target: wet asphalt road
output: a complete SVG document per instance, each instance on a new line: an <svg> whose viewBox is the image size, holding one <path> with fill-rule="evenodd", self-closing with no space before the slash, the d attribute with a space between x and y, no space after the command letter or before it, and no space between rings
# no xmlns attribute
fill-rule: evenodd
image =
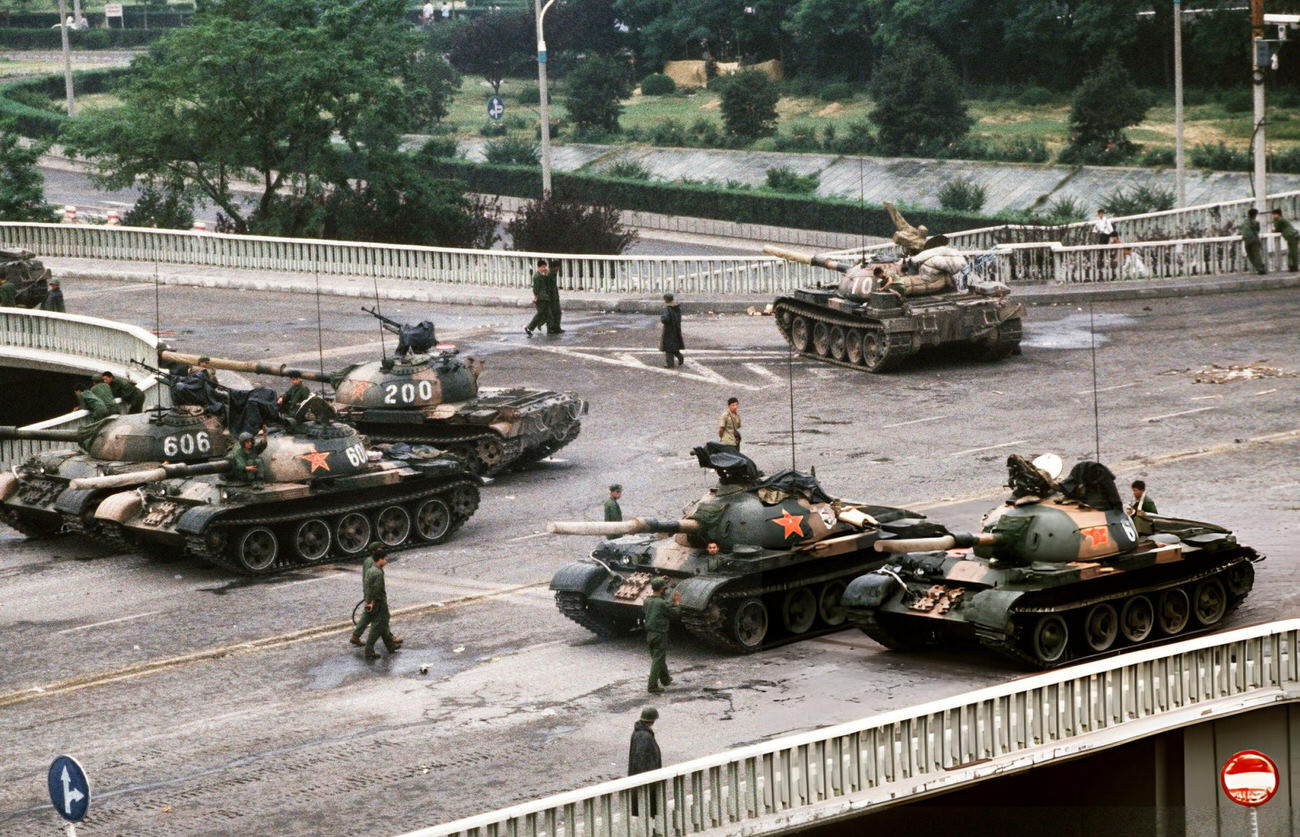
<svg viewBox="0 0 1300 837"><path fill-rule="evenodd" d="M434 313L440 336L488 363L481 384L577 390L592 402L581 436L554 461L496 480L468 525L446 545L401 554L387 574L393 608L429 605L393 621L408 645L394 658L366 665L341 628L361 592L358 567L340 564L249 582L191 560L156 561L65 538L32 542L0 529L0 631L0 834L56 828L44 789L44 768L61 751L78 756L96 788L88 834L334 834L389 833L440 822L622 774L630 727L645 699L645 652L639 637L599 642L555 612L545 583L558 567L588 551L591 540L544 535L547 519L596 519L607 482L622 482L624 514L674 516L713 482L688 451L711 437L727 396L740 397L747 452L768 472L789 466L792 411L796 462L835 495L915 508L957 528L975 528L981 512L1000 500L1006 454L1054 450L1069 463L1099 450L1123 484L1142 475L1163 512L1223 523L1269 557L1233 624L1243 625L1297 614L1297 515L1300 500L1300 379L1293 375L1197 384L1197 371L1214 364L1265 363L1295 372L1300 364L1294 329L1300 303L1293 291L1031 309L1023 354L995 366L947 358L924 358L884 377L789 358L769 318L687 316L687 367L664 370L653 318L595 314L566 317L563 338L524 338L525 312L451 307ZM667 763L1002 682L1022 672L962 651L917 656L885 652L860 633L845 632L744 658L728 657L675 634L669 660L678 682L656 702L663 714L657 730ZM320 333L313 298L165 287L158 298L158 324L176 348L236 357L339 366L377 354L380 335L354 299L323 298ZM81 282L68 292L68 308L155 326L152 286ZM386 305L389 316L423 320L431 311ZM1094 425L1094 336L1098 423Z"/></svg>

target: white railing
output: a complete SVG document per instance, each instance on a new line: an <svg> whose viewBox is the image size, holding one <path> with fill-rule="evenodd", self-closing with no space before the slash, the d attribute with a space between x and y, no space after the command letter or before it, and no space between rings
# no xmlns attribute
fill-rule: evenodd
<svg viewBox="0 0 1300 837"><path fill-rule="evenodd" d="M1167 730L1282 701L1300 700L1300 620L1289 620L1217 634L1024 678L991 688L808 733L787 737L414 832L408 837L647 837L653 833L673 837L711 832L752 835L787 830L803 824L1033 766L1050 759L1121 744Z"/></svg>

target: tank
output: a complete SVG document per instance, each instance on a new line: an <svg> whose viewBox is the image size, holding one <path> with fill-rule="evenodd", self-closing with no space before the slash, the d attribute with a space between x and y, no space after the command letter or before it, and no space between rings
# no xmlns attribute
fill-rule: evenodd
<svg viewBox="0 0 1300 837"><path fill-rule="evenodd" d="M0 425L0 439L28 439L69 443L67 448L40 452L8 472L0 473L0 520L29 537L50 536L66 528L83 532L96 532L93 515L106 490L74 490L69 487L73 479L127 473L167 462L192 463L225 456L229 442L219 419L192 405L112 417L78 429L36 430Z"/></svg>
<svg viewBox="0 0 1300 837"><path fill-rule="evenodd" d="M34 308L40 305L46 298L51 271L35 258L35 253L19 248L0 248L0 271L16 291L16 305L26 308Z"/></svg>
<svg viewBox="0 0 1300 837"><path fill-rule="evenodd" d="M250 483L230 479L231 462L171 465L112 476L101 476L73 481L73 489L117 490L99 504L94 518L107 533L145 551L179 554L185 552L240 573L259 575L290 567L360 557L373 538L395 551L443 541L473 515L479 503L479 482L458 456L422 455L408 449L401 460L367 448L355 428L331 421L318 410L316 415L299 422L292 432L274 430L265 437L266 447L258 456L261 478Z"/></svg>
<svg viewBox="0 0 1300 837"><path fill-rule="evenodd" d="M885 372L924 349L957 349L970 346L984 360L999 360L1019 352L1024 305L1007 297L1010 289L998 282L967 281L966 261L960 252L948 246L932 246L904 259L853 264L822 256L810 256L769 244L763 251L780 258L821 267L844 274L840 282L798 289L787 296L778 297L773 306L775 322L785 340L799 353L830 363L873 372Z"/></svg>
<svg viewBox="0 0 1300 837"><path fill-rule="evenodd" d="M644 600L656 575L668 578L667 596L680 595L679 620L692 634L732 652L747 653L845 628L839 598L849 580L880 564L884 557L871 549L877 541L903 537L925 537L947 531L906 509L835 499L823 492L814 475L786 470L764 479L753 461L731 448L712 443L693 451L701 467L715 470L719 483L675 520L635 519L614 523L552 522L547 529L556 534L622 536L601 542L587 558L564 566L553 577L550 585L561 613L599 636L614 636L639 628ZM710 541L719 544L717 555L707 552Z"/></svg>
<svg viewBox="0 0 1300 837"><path fill-rule="evenodd" d="M841 600L850 621L882 645L895 650L921 649L970 638L993 652L1032 668L1049 668L1214 629L1223 623L1252 588L1257 551L1239 543L1231 531L1216 524L1128 511L1122 504L1111 471L1098 462L1078 462L1065 480L1055 480L1059 469L1014 454L1007 461L1012 493L1005 503L985 515L979 533L952 533L936 538L880 542L875 548L891 556L888 562L851 582Z"/></svg>
<svg viewBox="0 0 1300 837"><path fill-rule="evenodd" d="M493 474L535 463L564 447L578 436L587 403L573 393L524 388L490 389L477 385L482 363L460 357L456 349L437 345L431 322L405 326L380 316L385 328L400 336L396 354L328 373L303 372L304 379L330 383L334 389L333 405L339 418L377 442L428 445L463 456L479 474ZM214 368L287 377L290 366L212 358ZM159 357L165 362L197 363L197 357L164 350Z"/></svg>

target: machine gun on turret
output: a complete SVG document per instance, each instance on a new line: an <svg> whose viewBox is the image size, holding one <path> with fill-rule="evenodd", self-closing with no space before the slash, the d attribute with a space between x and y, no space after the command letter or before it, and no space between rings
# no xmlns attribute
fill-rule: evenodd
<svg viewBox="0 0 1300 837"><path fill-rule="evenodd" d="M367 308L362 305L362 310L377 318L385 330L398 335L398 345L395 353L397 357L404 358L411 354L429 354L437 345L434 324L429 320L424 320L417 324L404 324L380 314L376 308Z"/></svg>

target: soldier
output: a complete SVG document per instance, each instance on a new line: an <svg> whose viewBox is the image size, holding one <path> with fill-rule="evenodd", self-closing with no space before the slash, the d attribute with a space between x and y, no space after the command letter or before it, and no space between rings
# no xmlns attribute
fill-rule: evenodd
<svg viewBox="0 0 1300 837"><path fill-rule="evenodd" d="M261 439L256 439L252 433L244 432L239 435L239 446L227 453L226 460L233 463L232 469L226 473L226 480L233 482L262 482L265 478L265 465L259 456L267 446L266 430L264 426L259 435Z"/></svg>
<svg viewBox="0 0 1300 837"><path fill-rule="evenodd" d="M117 397L112 388L103 378L101 374L101 380L97 382L93 382L89 391L106 404L113 414L119 414L125 410L117 403Z"/></svg>
<svg viewBox="0 0 1300 837"><path fill-rule="evenodd" d="M362 635L373 620L373 614L371 610L363 607L362 613L353 630L349 640L350 644L357 646L363 646ZM377 554L386 553L386 548L380 543L376 542L369 545L366 557L363 562L362 572L363 590L363 600L366 595L365 578L368 571L373 567Z"/></svg>
<svg viewBox="0 0 1300 837"><path fill-rule="evenodd" d="M1260 226L1257 220L1258 211L1252 207L1247 214L1247 218L1241 225L1240 232L1248 260L1256 273L1264 276L1267 272L1262 256L1260 237Z"/></svg>
<svg viewBox="0 0 1300 837"><path fill-rule="evenodd" d="M560 323L562 314L558 286L559 263L551 260L548 264L547 277L547 286L551 297L550 316L547 325L547 335L556 335L564 333Z"/></svg>
<svg viewBox="0 0 1300 837"><path fill-rule="evenodd" d="M198 360L197 368L191 371L205 375L210 383L214 384L218 383L216 370L213 366L209 356L201 356Z"/></svg>
<svg viewBox="0 0 1300 837"><path fill-rule="evenodd" d="M89 413L91 421L98 421L111 416L117 413L114 405L105 404L99 396L86 388L85 384L79 382L74 384L73 388L78 406Z"/></svg>
<svg viewBox="0 0 1300 837"><path fill-rule="evenodd" d="M0 272L0 307L17 307L16 302L17 293L15 288L8 283L7 276Z"/></svg>
<svg viewBox="0 0 1300 837"><path fill-rule="evenodd" d="M664 307L661 313L660 320L663 326L660 345L660 349L665 355L665 367L673 368L675 359L677 367L684 364L684 358L682 354L684 343L681 327L681 311L679 305L675 302L673 293L667 293L663 295Z"/></svg>
<svg viewBox="0 0 1300 837"><path fill-rule="evenodd" d="M121 399L123 413L138 413L142 411L145 397L142 391L129 380L125 379L116 379L112 372L104 371L101 375L101 381L108 386L114 397Z"/></svg>
<svg viewBox="0 0 1300 837"><path fill-rule="evenodd" d="M301 371L291 369L289 373L290 381L290 386L277 401L281 413L290 416L295 415L298 408L310 395L309 389L303 384Z"/></svg>
<svg viewBox="0 0 1300 837"><path fill-rule="evenodd" d="M379 655L374 651L377 640L382 639L389 656L398 651L404 641L393 636L390 629L390 613L386 594L384 568L388 560L387 550L382 548L373 553L375 562L365 573L363 579L363 587L365 598L365 608L370 614L369 632L366 640L364 657L368 660L378 659Z"/></svg>
<svg viewBox="0 0 1300 837"><path fill-rule="evenodd" d="M675 613L680 602L680 593L675 590L671 606L664 598L663 593L667 585L667 579L658 575L651 582L651 593L643 601L643 618L651 660L651 666L648 683L648 691L652 693L663 692L662 686L670 685L673 681L669 673L666 661L668 631L670 627L670 614Z"/></svg>
<svg viewBox="0 0 1300 837"><path fill-rule="evenodd" d="M662 759L661 752L652 728L660 715L654 707L646 707L641 712L639 720L635 723L630 742L628 764L628 775L630 776L662 768ZM656 789L652 788L650 792L650 817L657 816L657 796ZM638 797L633 795L632 814L638 816Z"/></svg>
<svg viewBox="0 0 1300 837"><path fill-rule="evenodd" d="M1145 480L1137 479L1132 482L1131 487L1133 498L1132 503L1125 509L1129 514L1146 513L1158 514L1156 504L1147 494Z"/></svg>
<svg viewBox="0 0 1300 837"><path fill-rule="evenodd" d="M537 262L536 270L532 277L532 288L536 313L525 329L526 335L531 338L533 332L544 325L548 325L552 319L551 307L558 309L558 299L552 293L553 284L549 276L550 266L547 260L542 259ZM558 313L554 318L558 320Z"/></svg>
<svg viewBox="0 0 1300 837"><path fill-rule="evenodd" d="M723 413L719 420L718 435L721 444L728 445L738 450L741 440L741 419L738 412L739 406L739 400L735 397L730 397L727 402L727 411Z"/></svg>
<svg viewBox="0 0 1300 837"><path fill-rule="evenodd" d="M48 284L47 295L45 299L41 304L40 309L55 312L66 312L63 294L61 290L59 279L51 279Z"/></svg>
<svg viewBox="0 0 1300 837"><path fill-rule="evenodd" d="M1272 212L1272 230L1283 237L1287 247L1287 270L1293 272L1300 270L1300 234L1290 222L1283 218L1281 209L1275 208Z"/></svg>
<svg viewBox="0 0 1300 837"><path fill-rule="evenodd" d="M617 522L623 520L621 509L618 501L621 497L622 486L618 484L611 484L609 487L609 496L604 502L603 506L604 518L605 522ZM616 535L608 535L607 539L613 539L617 537Z"/></svg>

